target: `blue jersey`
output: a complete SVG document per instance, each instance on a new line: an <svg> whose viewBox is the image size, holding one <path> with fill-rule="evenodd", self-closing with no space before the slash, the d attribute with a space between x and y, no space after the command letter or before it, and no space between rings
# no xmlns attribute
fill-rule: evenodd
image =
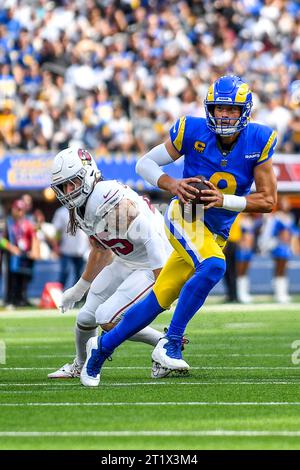
<svg viewBox="0 0 300 470"><path fill-rule="evenodd" d="M204 118L190 117L181 117L170 130L170 138L177 151L184 156L184 164L183 177L186 178L201 175L212 182L222 193L243 196L249 194L254 178L254 170L255 166L262 164L272 157L277 140L275 131L268 127L257 123L251 123L241 132L229 153L223 153L216 136L208 127ZM204 221L209 230L227 239L232 224L237 216L237 212L214 207L205 211Z"/></svg>

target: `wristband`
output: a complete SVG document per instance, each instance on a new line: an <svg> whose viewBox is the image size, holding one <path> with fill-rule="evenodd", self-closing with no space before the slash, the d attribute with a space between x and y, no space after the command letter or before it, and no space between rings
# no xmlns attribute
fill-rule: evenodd
<svg viewBox="0 0 300 470"><path fill-rule="evenodd" d="M8 245L8 242L5 238L1 238L0 241L0 248L2 249L6 249Z"/></svg>
<svg viewBox="0 0 300 470"><path fill-rule="evenodd" d="M224 194L223 197L223 206L222 206L224 209L233 211L237 212L241 212L245 209L247 204L246 197L233 195Z"/></svg>

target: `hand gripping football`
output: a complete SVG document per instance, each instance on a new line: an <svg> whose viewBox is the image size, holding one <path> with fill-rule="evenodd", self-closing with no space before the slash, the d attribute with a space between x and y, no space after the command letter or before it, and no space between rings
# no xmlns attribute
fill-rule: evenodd
<svg viewBox="0 0 300 470"><path fill-rule="evenodd" d="M202 196L204 196L204 194L202 194L202 190L205 190L210 189L209 185L203 182L208 179L201 175L195 175L195 178L197 178L201 180L201 182L193 182L189 183L189 185L199 190L199 193L195 194L196 197L193 199L191 199L191 203L192 205L199 204L203 204L204 206L210 203L207 201L202 201Z"/></svg>

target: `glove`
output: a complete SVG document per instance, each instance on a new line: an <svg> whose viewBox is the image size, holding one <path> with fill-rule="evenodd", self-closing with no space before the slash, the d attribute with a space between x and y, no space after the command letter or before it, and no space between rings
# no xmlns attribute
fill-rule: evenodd
<svg viewBox="0 0 300 470"><path fill-rule="evenodd" d="M61 304L59 308L62 314L73 308L76 302L78 302L83 296L89 288L91 284L90 282L85 280L81 277L78 282L72 287L68 289L63 293L62 297Z"/></svg>

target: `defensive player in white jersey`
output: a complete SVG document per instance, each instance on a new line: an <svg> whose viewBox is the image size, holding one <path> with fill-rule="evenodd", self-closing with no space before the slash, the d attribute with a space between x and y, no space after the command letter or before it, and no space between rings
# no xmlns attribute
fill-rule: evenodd
<svg viewBox="0 0 300 470"><path fill-rule="evenodd" d="M57 154L52 167L52 187L59 201L70 210L70 232L74 234L79 226L90 238L92 247L85 270L77 283L63 293L61 309L63 313L73 307L89 289L86 301L78 314L75 328L76 346L76 357L72 364L66 364L58 370L48 375L49 378L78 378L86 357L86 343L91 337L96 336L98 326L107 331L114 327L126 310L149 292L172 249L165 234L163 217L149 202L128 187L114 180L104 181L91 154L85 150L73 148L67 148ZM155 346L163 334L148 326L129 339L144 342ZM151 374L154 379L165 376L171 371L157 367L154 363Z"/></svg>

